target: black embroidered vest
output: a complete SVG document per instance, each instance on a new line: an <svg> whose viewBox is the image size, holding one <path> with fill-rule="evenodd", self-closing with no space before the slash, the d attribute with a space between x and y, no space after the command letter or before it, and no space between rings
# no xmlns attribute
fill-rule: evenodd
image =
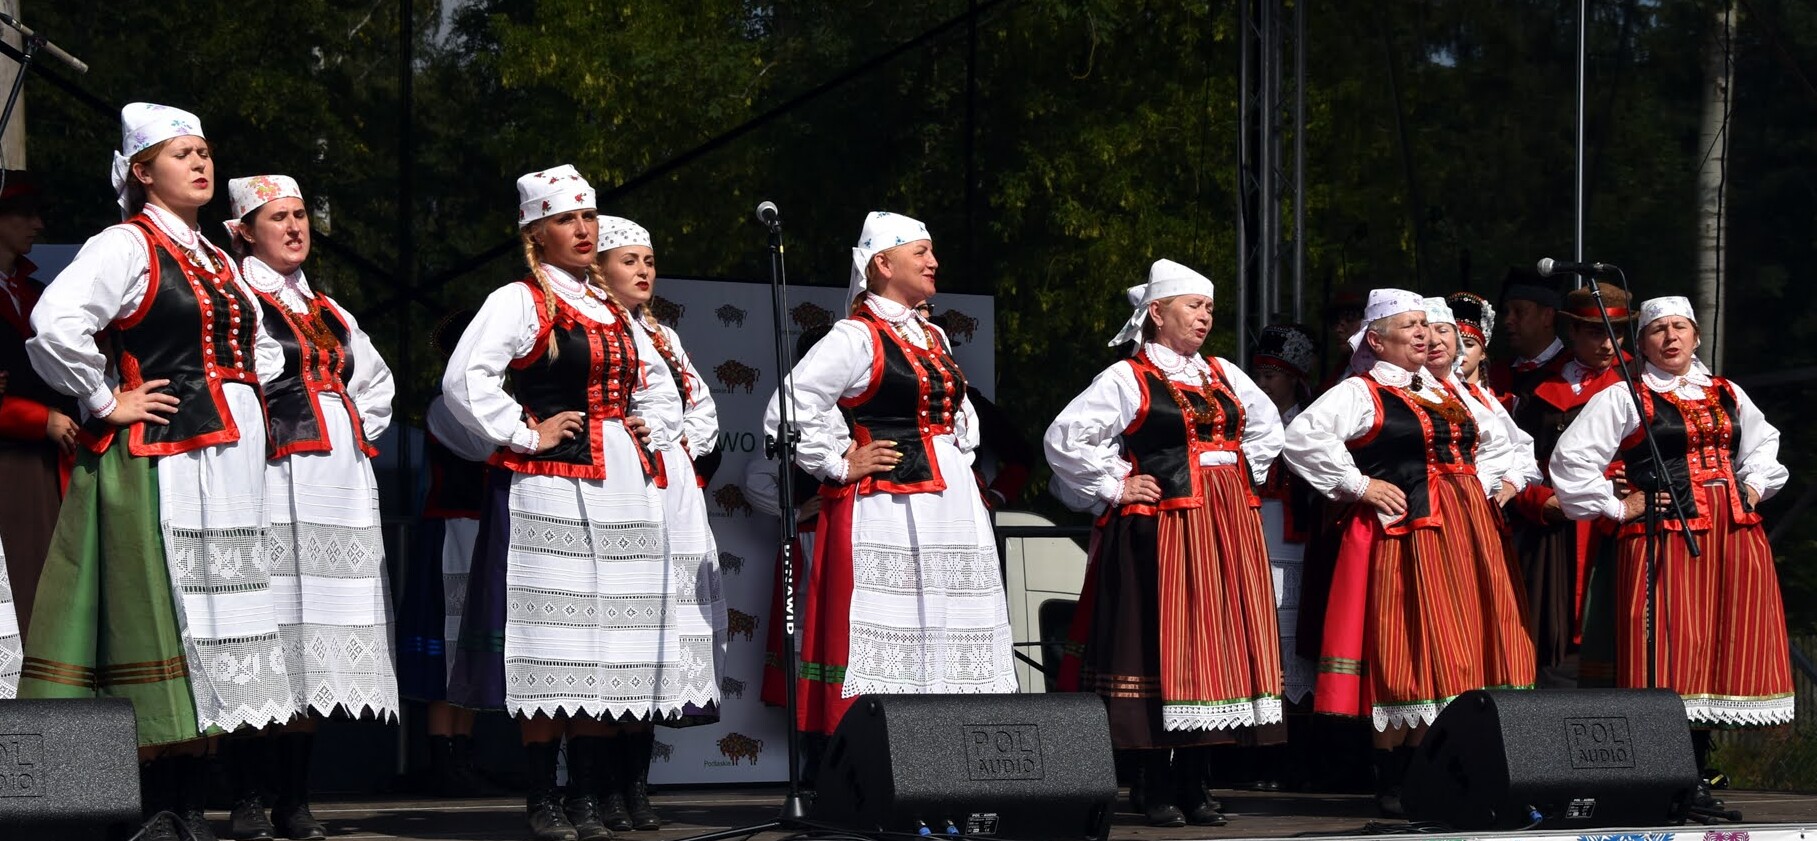
<svg viewBox="0 0 1817 841"><path fill-rule="evenodd" d="M1133 465L1132 473L1152 476L1161 488L1161 501L1155 506L1140 505L1122 506L1121 511L1136 513L1200 507L1205 501L1198 464L1200 453L1211 451L1234 452L1243 471L1248 469L1240 447L1246 420L1245 410L1215 364L1203 387L1175 384L1172 390L1166 375L1143 354L1127 360L1142 390L1142 405L1130 427L1121 434L1122 454ZM1182 398L1192 408L1192 417L1179 405ZM1251 493L1251 505L1260 504Z"/></svg>
<svg viewBox="0 0 1817 841"><path fill-rule="evenodd" d="M1366 374L1358 378L1370 389L1376 406L1375 425L1367 434L1346 444L1363 476L1388 482L1404 492L1408 508L1401 518L1385 526L1386 533L1398 535L1418 527L1443 527L1432 507L1428 488L1435 473L1464 473L1474 476L1478 430L1468 407L1441 384L1436 390L1444 402L1433 406L1400 388L1387 386Z"/></svg>
<svg viewBox="0 0 1817 841"><path fill-rule="evenodd" d="M559 296L554 296L557 311L552 321L547 314L545 297L533 278L524 282L530 290L539 322L539 331L532 353L513 362L509 376L511 390L523 408L525 422L532 426L561 412L580 411L585 418L579 433L540 453L522 454L501 448L490 463L515 472L586 479L605 479L603 424L622 423L629 411L631 393L639 384L639 356L629 328L629 313L610 303L616 321L609 325L591 319ZM640 444L637 448L647 476L658 476L661 462ZM554 336L557 353L549 354L548 337Z"/></svg>
<svg viewBox="0 0 1817 841"><path fill-rule="evenodd" d="M360 448L370 457L378 453L365 434L361 418L345 386L355 373L351 345L351 330L337 309L319 295L308 313L294 313L273 294L257 291L267 333L277 341L284 351L284 372L265 386L268 431L268 453L272 460L301 452L327 452L332 448L321 412L318 396L325 392L339 395L351 420Z"/></svg>
<svg viewBox="0 0 1817 841"><path fill-rule="evenodd" d="M874 440L893 440L902 458L893 469L860 480L858 493L882 492L897 493L938 492L948 487L933 453L933 437L953 432L955 420L965 396L966 380L943 342L935 341L936 349L913 346L903 340L889 324L864 307L851 318L871 330L873 354L870 385L864 393L839 404L850 410L850 421L860 446ZM927 335L938 338L930 328Z"/></svg>
<svg viewBox="0 0 1817 841"><path fill-rule="evenodd" d="M1706 505L1715 502L1700 493L1708 483L1725 482L1719 493L1726 498L1737 523L1748 524L1761 522L1758 513L1744 501L1733 463L1739 456L1739 434L1734 425L1738 402L1728 380L1715 376L1703 399L1693 400L1670 394L1660 394L1644 386L1639 387L1642 406L1665 464L1655 464L1641 431L1637 429L1622 442L1618 455L1624 465L1628 482L1640 491L1663 492L1669 485L1684 503L1693 531L1709 530L1711 522ZM1623 525L1622 533L1644 533L1644 520ZM1682 525L1668 510L1664 524L1667 529L1682 530Z"/></svg>
<svg viewBox="0 0 1817 841"><path fill-rule="evenodd" d="M130 390L150 380L169 379L169 384L160 390L179 399L168 425L137 423L129 429L129 451L136 456L170 455L240 440L240 435L222 391L226 383L237 382L260 388L255 367L255 337L259 309L237 284L226 254L203 241L220 267L217 272L194 264L149 218L142 214L128 221L147 239L150 260L147 296L135 312L113 323L119 340L119 363L122 386Z"/></svg>

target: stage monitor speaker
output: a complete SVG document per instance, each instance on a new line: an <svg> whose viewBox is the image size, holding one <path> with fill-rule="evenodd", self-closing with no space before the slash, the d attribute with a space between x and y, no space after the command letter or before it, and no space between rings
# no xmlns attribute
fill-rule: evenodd
<svg viewBox="0 0 1817 841"><path fill-rule="evenodd" d="M1459 696L1443 709L1415 753L1404 782L1403 803L1409 820L1439 822L1463 831L1528 828L1648 827L1683 821L1699 782L1683 700L1670 690L1608 690L1475 690Z"/></svg>
<svg viewBox="0 0 1817 841"><path fill-rule="evenodd" d="M0 700L0 829L0 837L74 839L126 837L141 824L136 725L132 705L124 699L87 700Z"/></svg>
<svg viewBox="0 0 1817 841"><path fill-rule="evenodd" d="M1093 694L867 695L857 699L828 743L819 773L812 821L862 832L916 833L924 825L934 834L992 835L1012 839L1106 839L1117 789L1106 711L1100 698Z"/></svg>

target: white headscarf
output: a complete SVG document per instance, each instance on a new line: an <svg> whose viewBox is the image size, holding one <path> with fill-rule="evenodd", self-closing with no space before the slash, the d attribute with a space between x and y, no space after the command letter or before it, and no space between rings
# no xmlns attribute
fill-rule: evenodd
<svg viewBox="0 0 1817 841"><path fill-rule="evenodd" d="M261 175L230 180L228 185L231 217L223 223L230 236L237 234L241 228L244 217L271 202L283 198L303 198L299 185L293 178L285 175Z"/></svg>
<svg viewBox="0 0 1817 841"><path fill-rule="evenodd" d="M630 246L642 246L654 249L649 231L631 220L620 217L603 215L599 217L598 252L602 253L615 248Z"/></svg>
<svg viewBox="0 0 1817 841"><path fill-rule="evenodd" d="M521 229L540 219L576 210L596 209L595 191L573 166L564 164L550 169L524 175L517 180L517 188L520 206L518 223Z"/></svg>
<svg viewBox="0 0 1817 841"><path fill-rule="evenodd" d="M867 215L857 244L852 250L852 266L846 301L850 302L867 289L866 267L876 254L907 243L923 240L931 241L931 236L923 223L909 217L884 211L874 211Z"/></svg>
<svg viewBox="0 0 1817 841"><path fill-rule="evenodd" d="M1413 311L1425 311L1425 299L1413 292L1392 288L1372 289L1368 297L1361 328L1347 340L1353 351L1350 368L1353 373L1366 372L1373 368L1378 359L1363 338L1370 325L1381 319Z"/></svg>
<svg viewBox="0 0 1817 841"><path fill-rule="evenodd" d="M112 157L111 180L124 219L128 214L128 189L131 157L152 146L175 137L186 136L205 137L198 116L184 110L150 103L136 102L124 106L121 111L122 137L120 147Z"/></svg>
<svg viewBox="0 0 1817 841"><path fill-rule="evenodd" d="M1643 329L1653 321L1663 317L1682 316L1697 325L1697 318L1691 302L1685 296L1667 296L1648 299L1642 303L1640 309L1640 325Z"/></svg>
<svg viewBox="0 0 1817 841"><path fill-rule="evenodd" d="M1158 259L1150 268L1147 283L1129 288L1126 292L1126 297L1134 308L1131 316L1108 345L1114 347L1141 336L1143 326L1148 319L1149 305L1154 302L1191 293L1214 299L1214 285L1209 278L1183 265L1167 259Z"/></svg>

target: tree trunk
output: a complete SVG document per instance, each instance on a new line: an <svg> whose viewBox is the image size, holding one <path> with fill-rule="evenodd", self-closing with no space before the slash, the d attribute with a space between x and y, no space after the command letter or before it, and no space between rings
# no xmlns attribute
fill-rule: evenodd
<svg viewBox="0 0 1817 841"><path fill-rule="evenodd" d="M1698 354L1718 374L1723 370L1726 308L1726 254L1728 243L1725 200L1730 118L1733 101L1734 64L1732 36L1739 13L1731 0L1716 6L1716 20L1704 51L1704 93L1699 148L1704 154L1698 174L1698 251L1696 304L1703 340Z"/></svg>

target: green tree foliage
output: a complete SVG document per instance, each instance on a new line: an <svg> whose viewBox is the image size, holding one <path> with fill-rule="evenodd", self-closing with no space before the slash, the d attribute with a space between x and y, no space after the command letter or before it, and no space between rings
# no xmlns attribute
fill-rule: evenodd
<svg viewBox="0 0 1817 841"><path fill-rule="evenodd" d="M1122 294L1160 256L1191 264L1217 281L1219 323L1210 350L1241 359L1234 342L1237 180L1236 4L1179 0L1010 0L984 3L973 42L965 25L923 36L974 7L968 0L893 3L880 0L471 0L446 16L430 0L415 0L415 107L406 115L398 103L399 5L391 0L304 0L278 5L192 0L172 3L28 3L28 19L96 67L77 82L115 105L140 98L197 110L218 146L222 176L288 171L331 205L333 228L311 271L358 310L397 298L399 129L412 128L416 275L436 281L420 305L370 310L368 322L388 354L414 353L410 395L420 401L437 375L432 357L413 352L443 309L470 304L523 269L515 251L472 267L469 259L513 238L514 177L565 161L580 166L607 198L604 210L638 219L654 232L665 274L763 278L764 254L749 208L768 197L785 208L795 281L843 285L849 247L865 211L889 208L925 219L935 234L944 290L997 295L1000 395L1031 436L1112 357L1103 344L1128 313ZM1571 250L1576 3L1569 0L1387 0L1308 7L1307 321L1332 294L1394 284L1435 294L1466 288L1494 296L1506 268ZM1806 283L1816 230L1817 8L1795 0L1748 0L1734 45L1738 62L1729 174L1729 369L1782 426L1795 481L1769 511L1783 516L1811 485L1817 446L1798 419L1816 410L1798 378L1772 374L1811 366L1817 318ZM1590 4L1588 254L1626 266L1640 297L1691 292L1701 66L1715 0L1607 0ZM32 165L53 187L50 240L75 241L114 219L103 171L118 134L114 120L37 81L28 100ZM1817 555L1817 531L1795 523L1779 547L1787 560ZM1788 564L1787 587L1808 592L1816 583Z"/></svg>

